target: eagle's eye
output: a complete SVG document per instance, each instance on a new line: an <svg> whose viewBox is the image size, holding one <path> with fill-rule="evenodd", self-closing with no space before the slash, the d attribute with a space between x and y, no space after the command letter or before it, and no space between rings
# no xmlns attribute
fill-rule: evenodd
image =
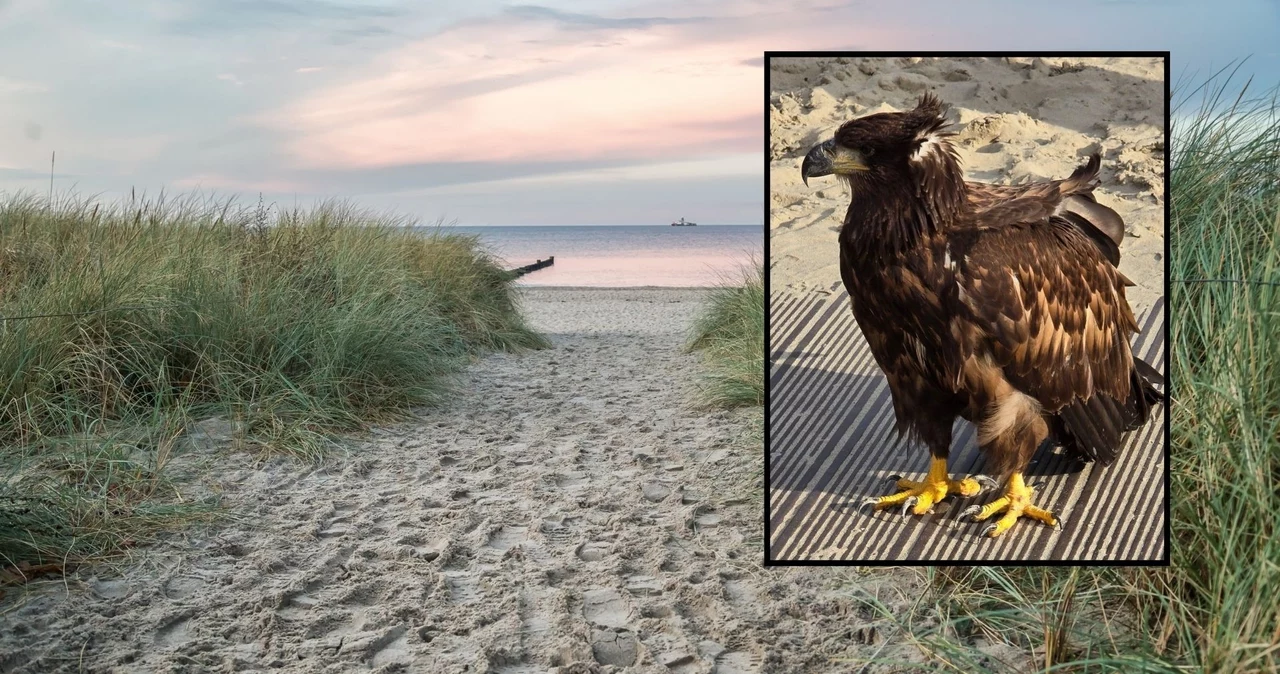
<svg viewBox="0 0 1280 674"><path fill-rule="evenodd" d="M875 148L867 147L862 150L861 154L864 158L869 159L874 156L875 152Z"/></svg>

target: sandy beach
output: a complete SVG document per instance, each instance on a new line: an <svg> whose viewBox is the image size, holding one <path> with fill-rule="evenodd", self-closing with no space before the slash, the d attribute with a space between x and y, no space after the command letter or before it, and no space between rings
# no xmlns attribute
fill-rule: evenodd
<svg viewBox="0 0 1280 674"><path fill-rule="evenodd" d="M690 322L707 295L704 289L550 289L521 291L530 320L553 339L554 349L483 357L469 368L454 399L408 423L382 428L349 443L348 454L316 467L281 458L254 467L246 455L214 450L202 472L208 488L221 493L228 520L141 551L120 567L86 567L67 577L11 590L0 606L0 670L54 672L286 671L291 672L829 672L836 656L919 661L917 648L893 636L875 605L902 612L919 590L920 577L907 570L762 569L761 448L743 436L749 411L705 410L695 403L699 356L682 352Z"/></svg>
<svg viewBox="0 0 1280 674"><path fill-rule="evenodd" d="M1164 77L1162 60L1147 58L1066 59L1000 58L949 59L945 58L772 59L770 118L770 289L794 293L829 290L838 281L837 234L850 198L834 179L819 179L804 186L798 167L811 146L829 138L842 122L862 115L913 108L921 93L930 90L952 106L953 137L968 179L1003 184L1067 177L1094 150L1102 153L1101 187L1095 192L1099 202L1118 211L1128 228L1121 248L1121 271L1137 284L1126 293L1136 313L1150 306L1164 292Z"/></svg>

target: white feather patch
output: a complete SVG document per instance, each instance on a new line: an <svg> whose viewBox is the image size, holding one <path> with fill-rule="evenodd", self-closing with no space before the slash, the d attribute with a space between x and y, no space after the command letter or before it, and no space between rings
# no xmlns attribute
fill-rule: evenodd
<svg viewBox="0 0 1280 674"><path fill-rule="evenodd" d="M934 153L941 150L943 141L942 137L935 133L927 136L911 156L909 161L916 162L920 162Z"/></svg>

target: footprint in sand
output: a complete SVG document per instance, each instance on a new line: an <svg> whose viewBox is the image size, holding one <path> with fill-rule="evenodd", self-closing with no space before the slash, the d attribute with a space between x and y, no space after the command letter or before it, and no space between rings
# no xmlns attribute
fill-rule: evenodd
<svg viewBox="0 0 1280 674"><path fill-rule="evenodd" d="M579 559L588 562L593 562L601 560L608 552L611 547L609 543L600 541L591 541L580 545L576 552Z"/></svg>
<svg viewBox="0 0 1280 674"><path fill-rule="evenodd" d="M155 641L157 645L169 648L175 648L187 642L190 637L189 623L194 611L187 610L165 621L155 634Z"/></svg>
<svg viewBox="0 0 1280 674"><path fill-rule="evenodd" d="M575 535L569 526L578 518L562 516L554 516L543 519L539 529L544 538L552 545L562 545L570 543L574 540Z"/></svg>
<svg viewBox="0 0 1280 674"><path fill-rule="evenodd" d="M504 525L499 528L490 534L486 547L496 550L500 552L505 552L522 543L526 540L527 536L528 527L516 525Z"/></svg>
<svg viewBox="0 0 1280 674"><path fill-rule="evenodd" d="M750 584L737 579L725 579L723 582L723 590L726 598L731 604L738 605L749 605L754 603L756 599L755 592Z"/></svg>
<svg viewBox="0 0 1280 674"><path fill-rule="evenodd" d="M663 586L662 582L653 576L643 575L632 575L627 578L625 589L634 596L656 596L663 594Z"/></svg>
<svg viewBox="0 0 1280 674"><path fill-rule="evenodd" d="M639 644L634 632L627 629L634 612L626 597L617 591L610 589L594 589L583 592L583 616L592 627L591 644L593 656L601 664L621 666L633 665L639 654Z"/></svg>
<svg viewBox="0 0 1280 674"><path fill-rule="evenodd" d="M633 611L626 597L616 590L608 589L591 589L583 592L583 617L591 624L598 627L615 628L626 627L630 622Z"/></svg>
<svg viewBox="0 0 1280 674"><path fill-rule="evenodd" d="M482 596L477 579L472 572L458 571L446 571L444 574L451 601L456 604L465 605L477 602Z"/></svg>
<svg viewBox="0 0 1280 674"><path fill-rule="evenodd" d="M745 652L738 651L724 653L717 657L714 666L711 670L712 674L753 674L759 671L759 658Z"/></svg>
<svg viewBox="0 0 1280 674"><path fill-rule="evenodd" d="M205 581L199 577L182 576L169 579L165 584L164 589L164 593L167 598L175 600L179 600L187 598L193 595L206 585Z"/></svg>

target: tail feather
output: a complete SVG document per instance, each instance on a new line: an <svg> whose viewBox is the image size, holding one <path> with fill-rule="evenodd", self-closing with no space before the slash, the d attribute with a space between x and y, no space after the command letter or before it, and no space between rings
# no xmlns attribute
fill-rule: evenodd
<svg viewBox="0 0 1280 674"><path fill-rule="evenodd" d="M1088 191L1092 190L1093 184L1097 177L1100 170L1101 156L1099 152L1094 152L1089 155L1087 162L1083 165L1074 170L1070 177L1065 181L1073 188L1067 193L1071 193L1083 187L1087 187Z"/></svg>
<svg viewBox="0 0 1280 674"><path fill-rule="evenodd" d="M1113 464L1125 432L1138 429L1150 419L1152 407L1165 401L1165 396L1156 386L1164 384L1164 379L1155 368L1134 357L1134 368L1131 372L1130 395L1122 402L1104 394L1099 394L1087 400L1074 402L1060 410L1057 416L1060 423L1055 426L1063 445L1069 452L1086 461L1096 461L1105 466Z"/></svg>
<svg viewBox="0 0 1280 674"><path fill-rule="evenodd" d="M1090 236L1114 265L1119 265L1119 248L1125 232L1123 219L1113 210L1098 203L1092 192L1098 185L1101 157L1097 152L1091 154L1087 162L1075 170L1070 177L1062 181L1059 188L1063 199L1056 213Z"/></svg>
<svg viewBox="0 0 1280 674"><path fill-rule="evenodd" d="M1085 461L1097 461L1105 466L1114 462L1118 448L1121 434L1120 427L1121 419L1115 417L1115 407L1106 405L1110 398L1103 393L1085 401L1077 401L1062 409L1059 414L1069 438L1064 444L1067 449Z"/></svg>
<svg viewBox="0 0 1280 674"><path fill-rule="evenodd" d="M1131 377L1131 389L1138 391L1138 396L1130 395L1131 399L1137 397L1126 420L1126 430L1135 430L1145 423L1150 416L1151 408L1166 401L1166 394L1156 387L1165 385L1165 378L1154 367L1138 358L1134 358L1135 368Z"/></svg>

